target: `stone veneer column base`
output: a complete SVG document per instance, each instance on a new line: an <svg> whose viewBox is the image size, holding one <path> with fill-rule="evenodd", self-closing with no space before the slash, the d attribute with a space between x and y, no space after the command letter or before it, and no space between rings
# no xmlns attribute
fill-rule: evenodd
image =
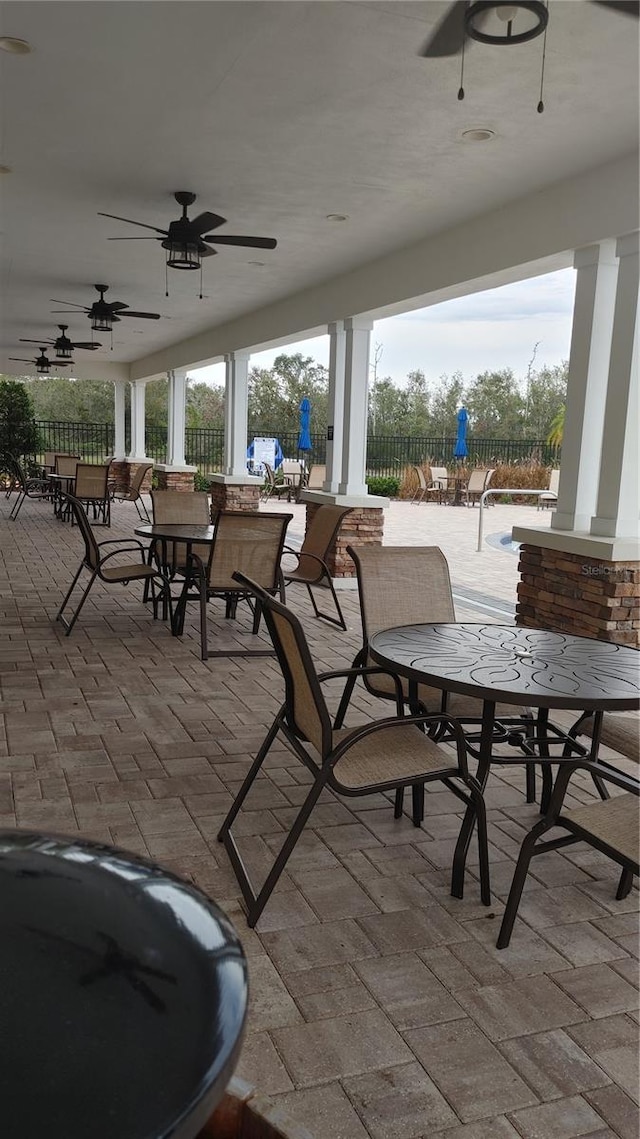
<svg viewBox="0 0 640 1139"><path fill-rule="evenodd" d="M384 522L384 515L382 507L370 507L356 506L343 518L333 547L329 550L326 560L332 579L355 579L355 565L345 550L347 546L382 545ZM315 513L320 507L321 503L306 501L306 528L308 528Z"/></svg>
<svg viewBox="0 0 640 1139"><path fill-rule="evenodd" d="M126 459L118 459L112 461L109 468L109 479L114 481L114 486L115 492L119 495L124 495L128 493L130 485L130 466Z"/></svg>
<svg viewBox="0 0 640 1139"><path fill-rule="evenodd" d="M157 481L157 488L160 490L170 490L188 492L194 491L194 476L195 468L188 470L173 470L161 467L155 467L154 471Z"/></svg>
<svg viewBox="0 0 640 1139"><path fill-rule="evenodd" d="M519 566L521 577L517 592L516 625L565 632L633 646L640 646L640 563L636 561L610 561L524 543L521 548Z"/></svg>
<svg viewBox="0 0 640 1139"><path fill-rule="evenodd" d="M221 510L233 511L256 512L259 507L261 484L257 481L253 484L237 484L214 482L210 484L212 518Z"/></svg>

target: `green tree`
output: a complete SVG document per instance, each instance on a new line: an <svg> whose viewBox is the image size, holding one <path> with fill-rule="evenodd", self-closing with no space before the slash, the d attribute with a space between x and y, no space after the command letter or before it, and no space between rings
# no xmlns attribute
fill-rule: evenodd
<svg viewBox="0 0 640 1139"><path fill-rule="evenodd" d="M186 404L186 423L189 428L198 428L202 427L221 430L224 426L224 387L217 385L210 385L203 382L188 381Z"/></svg>
<svg viewBox="0 0 640 1139"><path fill-rule="evenodd" d="M90 423L114 423L114 387L111 381L94 381L58 376L50 376L43 378L30 377L27 381L27 388L33 403L35 419L44 421Z"/></svg>
<svg viewBox="0 0 640 1139"><path fill-rule="evenodd" d="M521 438L524 415L524 401L512 370L508 368L498 371L481 373L466 391L465 401L470 419L470 429L474 436L492 439L499 438Z"/></svg>
<svg viewBox="0 0 640 1139"><path fill-rule="evenodd" d="M547 438L566 400L568 373L568 361L552 367L545 366L528 376L525 401L525 413L522 433L529 438L541 439Z"/></svg>
<svg viewBox="0 0 640 1139"><path fill-rule="evenodd" d="M432 434L439 436L455 436L457 432L457 409L464 400L464 383L462 375L459 371L450 376L442 376L438 386L434 393L431 406L431 414Z"/></svg>
<svg viewBox="0 0 640 1139"><path fill-rule="evenodd" d="M311 421L311 432L324 434L327 426L328 380L328 370L311 358L296 354L290 356L283 354L275 358L272 369L251 368L249 375L249 434L268 431L274 434L297 431L299 424L299 403L306 396L312 404Z"/></svg>
<svg viewBox="0 0 640 1139"><path fill-rule="evenodd" d="M24 383L18 380L1 377L0 382L0 451L7 451L19 458L35 454L37 447L37 433L33 419L33 406Z"/></svg>

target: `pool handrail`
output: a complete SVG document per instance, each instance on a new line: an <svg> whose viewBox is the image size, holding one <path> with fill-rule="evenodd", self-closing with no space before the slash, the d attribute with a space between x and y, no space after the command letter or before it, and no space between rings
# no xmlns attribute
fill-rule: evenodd
<svg viewBox="0 0 640 1139"><path fill-rule="evenodd" d="M538 488L534 489L520 488L489 488L482 493L479 500L479 516L478 537L477 552L482 552L483 536L483 517L485 501L491 495L508 495L512 494L517 495L532 495L539 496L544 493L548 493L548 488Z"/></svg>

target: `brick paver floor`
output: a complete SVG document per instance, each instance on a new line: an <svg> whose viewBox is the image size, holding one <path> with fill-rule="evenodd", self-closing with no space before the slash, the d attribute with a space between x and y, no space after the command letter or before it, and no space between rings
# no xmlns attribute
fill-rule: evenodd
<svg viewBox="0 0 640 1139"><path fill-rule="evenodd" d="M189 613L184 638L177 639L140 604L141 585L108 590L97 584L70 639L52 619L80 558L78 530L53 519L47 504L26 502L17 523L8 522L9 503L0 498L1 643L0 825L83 835L157 859L196 883L230 913L249 959L252 1007L238 1071L308 1127L315 1139L563 1139L637 1136L637 892L616 903L617 868L592 850L578 846L535 860L510 948L500 952L494 946L518 847L537 810L524 802L522 772L514 766L491 778L488 793L493 905L481 907L473 855L463 901L449 897L451 852L459 824L459 802L442 787L427 791L424 827L416 830L408 818L395 821L387 798L343 801L325 792L255 932L246 928L236 881L215 833L281 700L283 684L271 658L220 658L201 663L195 610ZM389 513L386 542L438 542L449 556L460 618L509 621L513 606L518 559L498 547L474 556L477 510L395 504ZM308 775L282 745L276 745L242 815L242 828L259 866L277 847L305 793ZM356 595L344 593L348 633L313 619L304 590L293 588L289 602L301 617L320 669L349 665L361 639ZM211 643L251 643L247 617L227 623L216 601L210 605ZM549 524L535 509L497 506L487 516L487 533L506 532L515 518ZM134 506L116 505L110 537L131 535L137 520ZM354 717L376 708L360 694ZM301 536L301 508L294 507L293 538ZM586 782L574 791L580 802L591 796Z"/></svg>

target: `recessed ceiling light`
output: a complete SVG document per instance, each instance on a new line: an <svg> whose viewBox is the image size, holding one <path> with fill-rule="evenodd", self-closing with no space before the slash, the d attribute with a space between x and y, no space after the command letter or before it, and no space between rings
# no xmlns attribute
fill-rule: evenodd
<svg viewBox="0 0 640 1139"><path fill-rule="evenodd" d="M463 140L471 142L485 142L495 137L495 132L488 128L474 128L463 131L461 136Z"/></svg>
<svg viewBox="0 0 640 1139"><path fill-rule="evenodd" d="M348 220L348 215L341 214L332 214L326 215L326 220L334 222L344 222Z"/></svg>
<svg viewBox="0 0 640 1139"><path fill-rule="evenodd" d="M21 55L31 53L33 49L28 41L18 38L7 36L0 36L0 49L8 53Z"/></svg>

